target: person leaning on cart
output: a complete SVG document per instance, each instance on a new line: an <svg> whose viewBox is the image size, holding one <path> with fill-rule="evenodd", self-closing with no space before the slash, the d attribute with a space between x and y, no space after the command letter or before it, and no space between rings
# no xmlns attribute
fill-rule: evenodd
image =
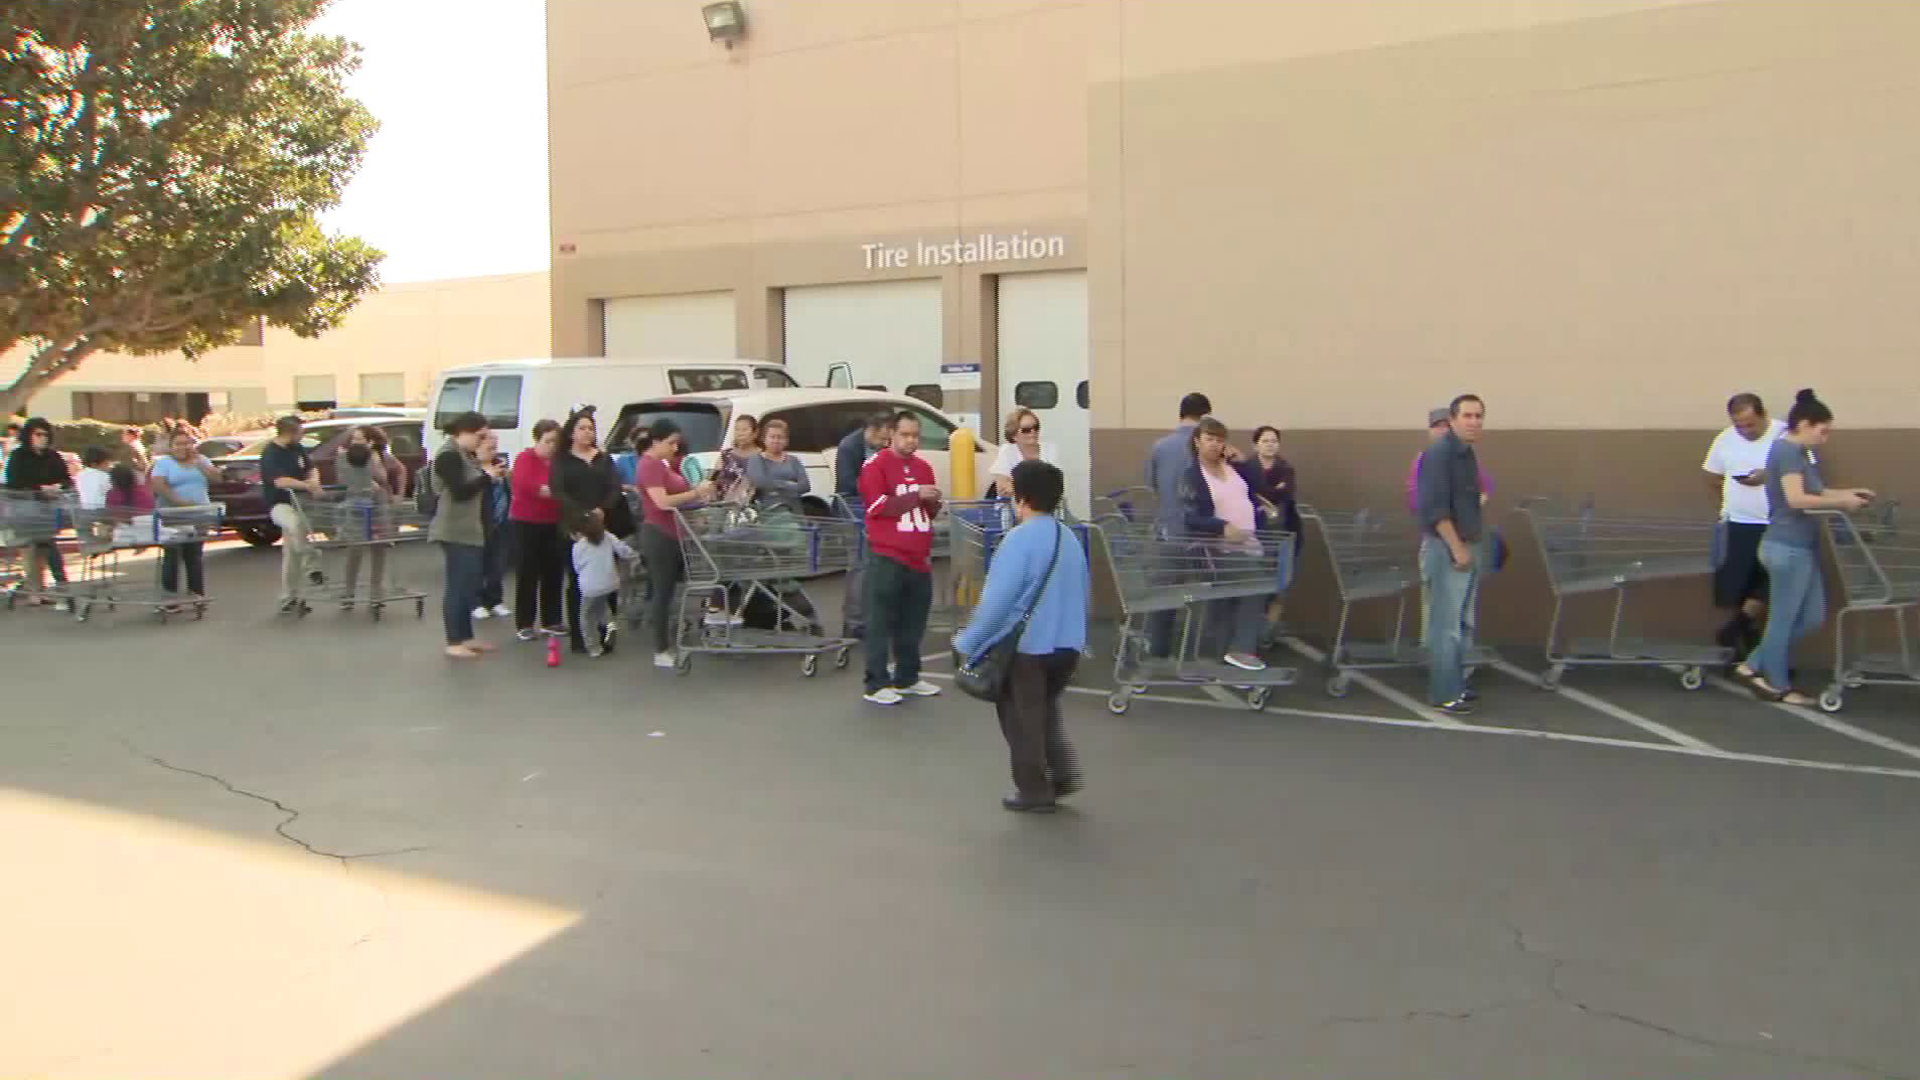
<svg viewBox="0 0 1920 1080"><path fill-rule="evenodd" d="M205 506L211 504L210 485L221 481L221 476L208 459L198 451L198 441L191 431L175 429L170 436L169 454L155 460L149 472L149 486L156 499L164 506L177 507ZM162 549L161 588L171 598L178 600L181 571L184 565L188 598L194 601L205 599L204 541L196 540L190 542L169 544Z"/></svg>
<svg viewBox="0 0 1920 1080"><path fill-rule="evenodd" d="M1226 546L1255 553L1259 551L1256 498L1264 488L1259 468L1251 462L1229 460L1227 453L1229 430L1222 422L1209 416L1199 419L1192 434L1193 459L1179 488L1185 535L1214 539ZM1266 624L1267 595L1253 595L1210 602L1203 636L1210 639L1202 648L1219 651L1225 664L1247 671L1262 671L1268 666L1258 653L1259 641Z"/></svg>
<svg viewBox="0 0 1920 1080"><path fill-rule="evenodd" d="M7 490L49 497L74 489L74 481L63 458L52 446L52 425L42 417L28 419L21 430L20 441L6 461L3 484ZM43 564L55 592L64 592L67 581L63 559L55 541L39 541L29 545L22 588L29 593L39 593ZM33 606L44 605L50 601L36 594L28 603ZM68 610L68 601L63 598L56 602L57 611Z"/></svg>
<svg viewBox="0 0 1920 1080"><path fill-rule="evenodd" d="M281 530L283 555L280 609L284 614L298 611L304 603L304 588L324 585L318 551L311 545L308 521L292 499L296 490L317 497L323 492L317 468L313 465L308 450L300 444L304 423L297 415L286 415L275 421L276 436L261 451L259 469L263 496L270 509L270 520Z"/></svg>
<svg viewBox="0 0 1920 1080"><path fill-rule="evenodd" d="M1056 802L1081 790L1085 782L1064 727L1060 703L1087 642L1089 566L1078 536L1055 518L1064 494L1064 478L1059 468L1040 460L1025 460L1011 467L1011 496L1018 523L997 546L975 613L953 643L956 654L970 667L1010 634L1019 634L995 707L1009 751L1015 792L1001 804L1014 812L1053 812Z"/></svg>

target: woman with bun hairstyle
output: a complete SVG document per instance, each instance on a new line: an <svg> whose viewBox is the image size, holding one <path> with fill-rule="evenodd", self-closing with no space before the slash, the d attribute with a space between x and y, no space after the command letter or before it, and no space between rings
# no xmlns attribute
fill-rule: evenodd
<svg viewBox="0 0 1920 1080"><path fill-rule="evenodd" d="M1875 498L1869 489L1827 489L1816 451L1827 443L1833 420L1832 411L1809 389L1800 390L1786 419L1787 429L1769 449L1764 479L1769 505L1769 523L1761 539L1759 558L1769 575L1771 598L1765 630L1759 645L1736 670L1762 700L1800 705L1813 705L1815 700L1792 690L1788 671L1793 644L1822 625L1826 608L1820 558L1820 525L1810 512L1819 510L1858 511Z"/></svg>

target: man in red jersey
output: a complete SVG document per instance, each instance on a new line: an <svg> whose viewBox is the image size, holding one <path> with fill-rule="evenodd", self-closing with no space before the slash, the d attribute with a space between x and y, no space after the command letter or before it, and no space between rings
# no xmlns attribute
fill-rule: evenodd
<svg viewBox="0 0 1920 1080"><path fill-rule="evenodd" d="M865 577L867 611L865 700L876 705L897 705L908 696L937 696L941 689L920 677L921 644L927 625L933 593L931 568L932 522L940 510L941 497L931 465L917 455L921 422L915 413L903 410L896 416L890 446L879 452L860 469L858 489L864 508L869 557Z"/></svg>

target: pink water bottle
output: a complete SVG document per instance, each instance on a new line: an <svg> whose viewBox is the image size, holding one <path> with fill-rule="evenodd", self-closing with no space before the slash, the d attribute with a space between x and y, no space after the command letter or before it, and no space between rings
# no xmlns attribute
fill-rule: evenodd
<svg viewBox="0 0 1920 1080"><path fill-rule="evenodd" d="M561 656L558 636L549 636L548 641L546 659L546 667L553 668L560 666Z"/></svg>

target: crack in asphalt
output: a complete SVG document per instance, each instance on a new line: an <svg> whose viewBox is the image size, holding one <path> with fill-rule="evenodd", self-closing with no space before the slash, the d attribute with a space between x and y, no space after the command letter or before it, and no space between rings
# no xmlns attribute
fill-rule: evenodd
<svg viewBox="0 0 1920 1080"><path fill-rule="evenodd" d="M219 775L178 765L146 752L123 738L122 742L130 752L154 765L173 772L195 777L215 783L230 793L271 806L286 816L274 828L275 833L285 840L310 854L336 860L344 865L359 860L422 852L430 849L426 845L356 853L335 852L320 848L288 831L288 827L302 816L302 812L270 796L240 788Z"/></svg>
<svg viewBox="0 0 1920 1080"><path fill-rule="evenodd" d="M1800 1051L1784 1046L1726 1041L1672 1027L1644 1017L1597 1007L1568 991L1561 983L1561 974L1570 961L1534 948L1528 941L1523 929L1509 922L1504 925L1513 938L1513 947L1525 957L1547 963L1546 988L1555 1001L1583 1015L1612 1021L1660 1034L1676 1040L1707 1049L1753 1054L1792 1062L1839 1067L1881 1080L1920 1080L1912 1074L1900 1073L1877 1064Z"/></svg>

